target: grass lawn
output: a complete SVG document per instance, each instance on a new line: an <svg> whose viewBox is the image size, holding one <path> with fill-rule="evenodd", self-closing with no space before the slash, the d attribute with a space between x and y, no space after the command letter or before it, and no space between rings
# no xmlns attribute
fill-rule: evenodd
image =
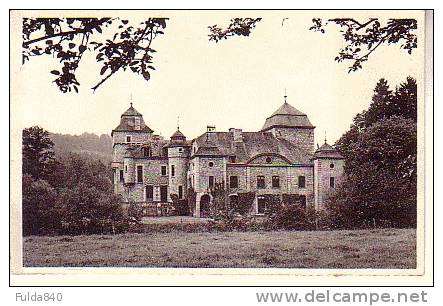
<svg viewBox="0 0 443 306"><path fill-rule="evenodd" d="M48 237L32 236L24 238L24 266L33 267L85 266L92 267L112 266L127 267L271 267L306 268L416 268L416 229L378 229L372 230L338 231L284 231L262 232L218 232L188 233L184 232L156 233L131 233L115 235L67 236Z"/></svg>

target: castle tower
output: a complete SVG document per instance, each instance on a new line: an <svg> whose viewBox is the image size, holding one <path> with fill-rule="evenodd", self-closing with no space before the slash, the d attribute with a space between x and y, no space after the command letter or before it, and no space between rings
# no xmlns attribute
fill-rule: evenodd
<svg viewBox="0 0 443 306"><path fill-rule="evenodd" d="M267 118L261 132L271 132L274 137L285 139L303 149L303 151L310 154L314 154L314 132L315 126L312 125L307 116L307 115L301 112L286 102L287 95L284 95L285 101L283 105L274 112L271 116Z"/></svg>
<svg viewBox="0 0 443 306"><path fill-rule="evenodd" d="M324 202L328 195L333 192L340 182L343 176L345 159L337 150L328 144L325 138L325 142L321 147L317 149L314 155L314 201L316 210L323 209L324 207Z"/></svg>
<svg viewBox="0 0 443 306"><path fill-rule="evenodd" d="M187 175L189 162L190 152L190 147L186 140L185 136L179 129L177 126L177 131L171 136L169 145L168 146L168 153L169 175L169 195L173 194L177 195L179 199L185 199L187 191Z"/></svg>
<svg viewBox="0 0 443 306"><path fill-rule="evenodd" d="M130 183L128 179L132 176L130 171L134 171L130 155L131 154L126 151L133 146L133 145L143 143L151 137L153 132L145 123L142 115L133 107L131 102L129 108L121 115L120 124L110 133L113 141L113 159L112 164L114 183L114 193L123 195L125 198L125 184Z"/></svg>

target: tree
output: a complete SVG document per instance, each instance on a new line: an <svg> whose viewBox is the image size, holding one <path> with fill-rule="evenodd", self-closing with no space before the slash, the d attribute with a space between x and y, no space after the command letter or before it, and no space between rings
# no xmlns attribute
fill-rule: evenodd
<svg viewBox="0 0 443 306"><path fill-rule="evenodd" d="M401 84L394 92L390 91L386 81L381 79L375 89L371 105L368 110L355 116L354 122L349 131L342 136L336 145L346 159L344 181L327 201L327 207L331 214L332 225L336 227L355 227L380 225L386 223L391 226L403 227L416 225L417 160L416 88L415 79L408 78L406 82Z"/></svg>
<svg viewBox="0 0 443 306"><path fill-rule="evenodd" d="M59 215L56 206L56 201L57 195L56 191L49 183L44 180L38 179L36 180L28 174L24 174L22 180L22 221L23 235L37 235L54 233L58 232L60 228Z"/></svg>
<svg viewBox="0 0 443 306"><path fill-rule="evenodd" d="M383 44L387 45L400 43L401 48L405 50L411 55L413 49L417 48L417 35L414 33L417 28L417 21L414 19L389 19L383 26L381 21L377 18L372 18L362 23L352 18L340 18L328 19L324 24L321 18L312 19L313 24L309 29L318 32L325 34L325 27L329 24L334 24L340 27L340 31L346 44L345 47L339 50L338 55L334 60L338 62L349 61L353 64L349 67L348 73L356 71L362 68L362 63L368 60L370 55Z"/></svg>
<svg viewBox="0 0 443 306"><path fill-rule="evenodd" d="M59 60L62 65L60 69L50 71L53 75L57 76L54 82L63 93L74 91L78 92L80 84L76 77L76 73L83 56L86 51L96 52L96 60L103 63L99 74L104 76L92 89L94 91L118 71L130 69L134 73L142 75L146 81L150 79L150 71L155 69L152 65L152 53L156 52L151 46L152 41L159 35L163 34L162 29L166 28L166 18L149 18L136 26L129 24L128 20L117 18L23 18L23 32L22 55L24 63L34 56L51 55ZM99 39L105 28L118 24L111 39L91 41L93 37Z"/></svg>
<svg viewBox="0 0 443 306"><path fill-rule="evenodd" d="M53 170L56 165L55 156L53 149L53 143L50 138L48 132L38 126L34 126L29 128L24 129L22 133L22 170L23 174L30 174L35 180L46 179Z"/></svg>
<svg viewBox="0 0 443 306"><path fill-rule="evenodd" d="M85 184L88 186L93 187L102 192L107 193L112 193L112 173L108 166L99 160L97 160L87 156L83 156L72 152L71 154L60 156L57 166L54 170L53 174L49 180L51 184L59 189L64 188L68 188L72 189L80 184Z"/></svg>

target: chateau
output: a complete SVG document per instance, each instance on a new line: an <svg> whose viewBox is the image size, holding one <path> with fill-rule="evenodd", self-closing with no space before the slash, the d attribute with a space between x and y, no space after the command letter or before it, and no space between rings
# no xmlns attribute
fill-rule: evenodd
<svg viewBox="0 0 443 306"><path fill-rule="evenodd" d="M132 105L121 116L120 123L111 133L113 141L113 163L114 193L122 195L125 203L134 202L142 204L146 215L160 215L171 206L171 195L175 194L180 199L185 199L189 190L194 190L196 197L194 207L190 207L192 215L196 217L207 216L212 203L211 191L217 183L222 183L229 195L229 201L237 201L239 193L254 192L255 196L250 212L254 214L262 214L266 208L265 194L281 196L285 194L296 196L303 207L321 209L325 198L339 183L343 172L344 158L331 146L326 143L314 150L314 128L307 116L286 102L286 95L284 104L266 119L262 129L256 132L245 132L237 128L232 128L225 132L217 132L214 127L208 126L207 131L195 139L189 141L179 129L167 140L153 133L152 129L146 125L141 114Z"/></svg>

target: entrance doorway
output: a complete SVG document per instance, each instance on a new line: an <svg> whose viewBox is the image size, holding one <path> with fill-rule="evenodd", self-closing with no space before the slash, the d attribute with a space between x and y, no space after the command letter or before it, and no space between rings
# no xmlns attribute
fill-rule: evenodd
<svg viewBox="0 0 443 306"><path fill-rule="evenodd" d="M209 217L210 209L210 196L206 194L202 196L200 200L200 217Z"/></svg>
<svg viewBox="0 0 443 306"><path fill-rule="evenodd" d="M265 213L266 205L265 197L261 196L258 196L257 199L258 208L258 212L259 214L263 214Z"/></svg>

